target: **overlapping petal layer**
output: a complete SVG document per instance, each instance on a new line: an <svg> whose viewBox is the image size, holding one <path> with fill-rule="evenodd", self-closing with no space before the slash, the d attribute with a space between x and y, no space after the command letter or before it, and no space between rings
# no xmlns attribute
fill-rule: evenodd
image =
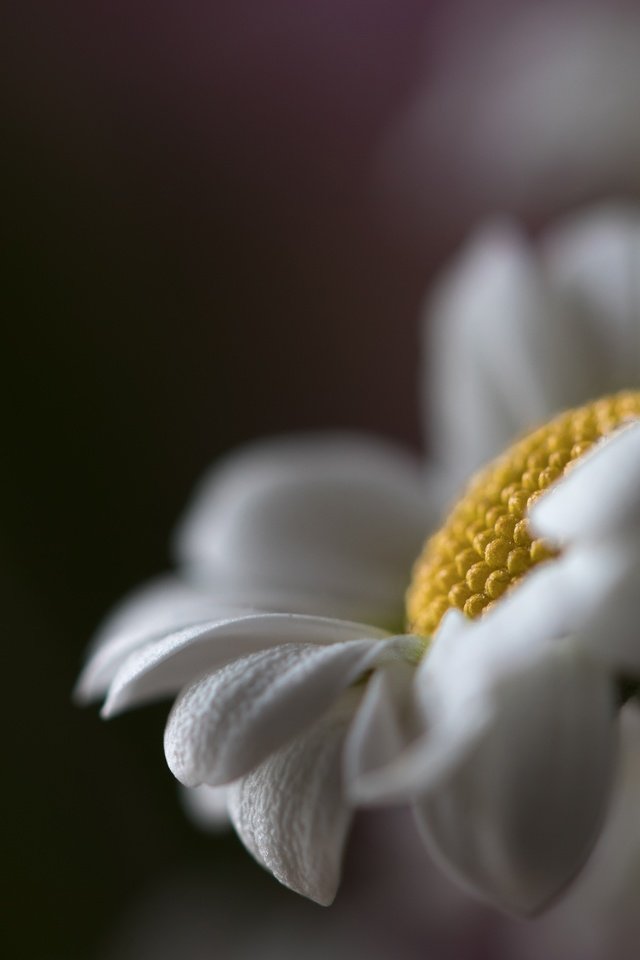
<svg viewBox="0 0 640 960"><path fill-rule="evenodd" d="M360 695L357 689L346 693L323 718L289 744L273 754L231 789L229 802L232 821L243 842L256 858L284 884L322 904L328 904L333 900L339 880L342 851L352 812L344 797L341 772L343 743Z"/></svg>
<svg viewBox="0 0 640 960"><path fill-rule="evenodd" d="M627 535L634 538L640 531L640 424L636 419L602 441L587 455L573 465L568 475L531 509L531 519L534 529L557 544L562 545L579 542L600 542L604 539L620 541Z"/></svg>
<svg viewBox="0 0 640 960"><path fill-rule="evenodd" d="M563 409L640 383L640 215L635 207L607 206L567 219L542 239L539 254L515 225L499 221L480 230L426 303L425 324L433 363L426 384L426 416L436 443L436 453L450 479L460 482L519 435Z"/></svg>
<svg viewBox="0 0 640 960"><path fill-rule="evenodd" d="M222 666L244 656L288 643L335 644L357 639L373 640L388 637L386 632L366 625L303 615L257 613L197 624L169 634L136 650L126 659L112 682L102 715L109 716L135 705L154 699L178 693L183 686L203 673Z"/></svg>
<svg viewBox="0 0 640 960"><path fill-rule="evenodd" d="M417 803L416 813L422 834L431 850L461 882L478 895L518 915L532 914L543 907L568 884L584 863L594 843L603 820L609 794L616 744L615 714L612 682L597 664L559 644L551 647L522 670L494 674L491 685L493 720L462 765L435 790L425 793Z"/></svg>
<svg viewBox="0 0 640 960"><path fill-rule="evenodd" d="M552 284L582 319L581 335L590 348L589 389L579 400L624 389L640 382L640 213L633 205L607 205L569 218L553 230L542 242L541 255ZM578 353L568 371L571 377L582 359Z"/></svg>
<svg viewBox="0 0 640 960"><path fill-rule="evenodd" d="M368 639L348 640L326 647L299 642L279 645L236 660L214 673L208 673L184 689L174 704L165 732L165 751L170 769L186 786L225 784L242 776L325 712L341 693L369 670L387 660L400 657L412 647L411 637L374 641Z"/></svg>
<svg viewBox="0 0 640 960"><path fill-rule="evenodd" d="M131 653L153 640L185 626L217 617L223 621L247 612L246 608L234 607L212 592L197 588L176 576L167 575L152 581L125 599L112 613L96 636L84 669L77 683L75 695L83 703L105 695L119 669Z"/></svg>
<svg viewBox="0 0 640 960"><path fill-rule="evenodd" d="M423 836L439 862L471 891L518 915L538 912L568 884L586 861L604 820L616 757L619 680L640 677L637 632L639 550L636 516L640 478L640 427L634 423L605 439L562 480L548 490L532 509L532 523L562 554L533 570L484 616L473 623L454 610L447 615L412 680L406 671L380 674L370 684L347 742L345 766L349 793L358 802L413 800Z"/></svg>
<svg viewBox="0 0 640 960"><path fill-rule="evenodd" d="M433 419L437 458L445 463L447 474L462 483L487 459L500 453L511 439L548 418L549 412L570 406L587 396L599 358L586 339L582 318L564 301L555 295L546 275L517 229L505 223L488 227L475 238L428 303L427 316L435 361L428 386L428 409Z"/></svg>
<svg viewBox="0 0 640 960"><path fill-rule="evenodd" d="M228 459L203 480L177 536L177 553L190 577L215 583L229 601L248 599L256 606L366 620L391 626L402 624L404 591L413 560L433 519L433 509L418 461L392 444L361 437L337 434L312 438L286 438L256 445Z"/></svg>

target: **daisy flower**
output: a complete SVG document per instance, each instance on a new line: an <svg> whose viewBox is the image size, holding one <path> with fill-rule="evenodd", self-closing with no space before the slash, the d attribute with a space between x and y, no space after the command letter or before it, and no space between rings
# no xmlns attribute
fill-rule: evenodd
<svg viewBox="0 0 640 960"><path fill-rule="evenodd" d="M330 902L337 888L342 850L354 803L414 798L422 833L442 863L476 893L516 913L538 910L582 867L603 822L615 758L617 702L637 669L627 626L633 601L634 538L620 533L620 518L633 519L633 483L605 496L606 476L625 477L619 462L634 463L638 431L626 425L640 414L638 394L620 394L564 415L526 438L478 477L440 532L429 540L416 566L408 596L409 633L402 629L403 597L414 558L435 523L447 477L454 483L479 453L486 427L487 449L542 407L528 377L527 345L540 344L531 330L531 307L546 284L545 271L528 269L534 258L501 239L496 260L516 303L511 326L472 332L474 302L466 278L444 281L433 320L442 369L453 371L452 337L456 337L460 369L471 369L466 350L479 348L470 378L453 377L436 409L436 446L442 466L428 470L388 444L347 437L265 443L232 458L206 479L177 537L179 574L153 583L117 610L96 641L77 689L82 700L105 696L106 716L157 697L176 697L164 735L168 765L184 785L197 792L200 813L227 809L244 844L281 882L322 903ZM487 308L497 287L477 273L478 304ZM558 316L551 308L535 328L545 344ZM447 320L462 287L458 333ZM549 376L566 380L557 356ZM461 439L470 429L475 441L470 454ZM601 635L616 633L605 654ZM623 511L594 509L603 503Z"/></svg>

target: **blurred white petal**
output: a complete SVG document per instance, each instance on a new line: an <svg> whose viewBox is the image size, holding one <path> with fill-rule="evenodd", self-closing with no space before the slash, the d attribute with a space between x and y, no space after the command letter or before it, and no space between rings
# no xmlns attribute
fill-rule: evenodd
<svg viewBox="0 0 640 960"><path fill-rule="evenodd" d="M608 555L600 549L570 551L533 569L473 625L473 630L478 639L478 645L490 647L495 661L526 659L532 649L582 630L607 600L619 579L626 576L627 566L625 558L615 546Z"/></svg>
<svg viewBox="0 0 640 960"><path fill-rule="evenodd" d="M231 619L199 624L180 630L147 645L129 656L115 676L102 712L104 716L110 716L127 708L157 698L176 693L187 683L206 671L210 671L242 656L289 642L324 644L340 643L355 639L375 640L387 637L387 632L365 625L312 616L255 613Z"/></svg>
<svg viewBox="0 0 640 960"><path fill-rule="evenodd" d="M467 760L438 789L426 794L415 808L424 839L439 863L471 891L513 913L528 916L546 906L572 879L585 862L596 839L603 820L610 787L616 738L612 684L605 672L587 659L574 654L568 644L556 643L520 671L508 671L494 676L492 694L495 720Z"/></svg>
<svg viewBox="0 0 640 960"><path fill-rule="evenodd" d="M429 367L426 373L427 420L432 423L437 457L445 462L449 477L459 483L490 457L498 454L515 436L531 428L555 410L568 406L588 395L599 357L588 349L580 317L556 296L527 242L514 227L504 223L486 227L471 242L428 303L425 317Z"/></svg>
<svg viewBox="0 0 640 960"><path fill-rule="evenodd" d="M351 727L346 741L344 763L346 788L349 796L356 803L366 803L369 799L387 795L380 790L379 781L382 776L384 785L389 779L395 784L394 763L414 734L412 718L410 712L412 688L416 668L408 663L397 662L377 671L368 682L362 702Z"/></svg>
<svg viewBox="0 0 640 960"><path fill-rule="evenodd" d="M499 669L505 664L524 667L528 658L560 638L573 636L581 649L595 660L608 675L640 676L640 645L637 641L638 599L640 588L640 548L633 537L623 542L610 541L569 549L562 555L535 568L480 619L466 626L470 657L474 647L483 654L473 668L474 675ZM421 667L421 671L433 670L435 661L432 655ZM445 644L436 643L434 652L446 650ZM446 674L443 670L442 686L446 685Z"/></svg>
<svg viewBox="0 0 640 960"><path fill-rule="evenodd" d="M228 786L212 786L204 784L193 788L181 788L180 792L184 808L192 820L202 828L217 833L227 829L231 826L228 809Z"/></svg>
<svg viewBox="0 0 640 960"><path fill-rule="evenodd" d="M541 655L534 644L522 641L513 626L513 621L507 620L506 631L483 629L484 624L471 622L455 609L446 615L429 648L411 677L384 669L371 681L347 741L345 769L349 794L359 802L396 802L435 788L456 768L470 757L480 739L498 719L492 691L500 677L524 670Z"/></svg>
<svg viewBox="0 0 640 960"><path fill-rule="evenodd" d="M75 695L82 703L104 695L118 670L132 651L151 641L178 628L215 617L226 619L244 612L212 594L189 584L175 576L165 576L152 581L125 598L106 620L94 639L88 654L87 663L77 683Z"/></svg>
<svg viewBox="0 0 640 960"><path fill-rule="evenodd" d="M553 485L534 505L529 514L533 529L541 535L560 545L624 536L625 532L640 533L640 422L635 421L600 441L590 453L575 463L564 477Z"/></svg>
<svg viewBox="0 0 640 960"><path fill-rule="evenodd" d="M495 3L483 6L483 16L472 20L473 4L463 4L467 26L459 4L443 7L440 18L445 27L440 35L427 37L426 71L407 109L391 129L381 157L381 171L393 202L393 214L423 232L431 223L469 221L495 210L508 210L538 221L554 210L601 196L636 195L639 186L640 134L634 120L640 113L640 16L632 3L568 3L535 5Z"/></svg>
<svg viewBox="0 0 640 960"><path fill-rule="evenodd" d="M603 831L584 870L561 901L525 931L520 925L512 931L512 953L526 960L535 960L552 954L577 960L636 960L640 933L640 915L636 906L640 887L640 827L638 813L640 809L640 711L629 704L622 713L620 728L620 757L611 805Z"/></svg>
<svg viewBox="0 0 640 960"><path fill-rule="evenodd" d="M591 364L590 375L591 397L629 387L640 380L640 213L636 206L619 204L599 207L569 218L554 228L544 240L541 251L550 279L563 296L571 299L583 317L583 337L592 343L591 353L598 365Z"/></svg>
<svg viewBox="0 0 640 960"><path fill-rule="evenodd" d="M326 646L311 645L302 643L285 644L236 660L214 673L203 676L183 691L174 704L165 730L165 752L168 764L175 776L188 787L203 783L214 785L227 783L246 774L267 756L319 717L344 690L385 657L398 656L399 649L408 645L404 639L379 641L357 640Z"/></svg>
<svg viewBox="0 0 640 960"><path fill-rule="evenodd" d="M390 623L401 622L404 592L412 563L433 520L424 478L417 460L390 443L345 434L313 437L293 437L261 443L227 459L203 479L177 535L177 553L191 575L215 584L232 603L240 599L271 608L286 602L289 610Z"/></svg>
<svg viewBox="0 0 640 960"><path fill-rule="evenodd" d="M640 646L637 635L638 601L640 590L640 424L633 423L602 441L539 499L531 510L530 519L533 529L551 542L564 548L564 556L532 575L499 607L499 615L504 616L503 606L517 602L517 593L530 589L529 580L542 577L550 584L547 599L541 593L539 613L531 609L530 620L544 616L544 608L552 610L554 616L565 611L567 618L565 631L579 635L581 644L610 669L619 674L640 675Z"/></svg>
<svg viewBox="0 0 640 960"><path fill-rule="evenodd" d="M235 827L246 847L281 883L325 906L332 902L338 885L344 842L352 814L342 795L341 758L344 738L360 694L352 689L325 716L287 746L279 750L230 790L230 812Z"/></svg>
<svg viewBox="0 0 640 960"><path fill-rule="evenodd" d="M573 559L574 567L582 566L582 602L576 616L575 632L579 637L581 645L615 675L627 679L640 678L640 645L638 638L640 583L640 544L635 537L621 542L605 543L587 550L575 551L575 558L568 555L567 562Z"/></svg>

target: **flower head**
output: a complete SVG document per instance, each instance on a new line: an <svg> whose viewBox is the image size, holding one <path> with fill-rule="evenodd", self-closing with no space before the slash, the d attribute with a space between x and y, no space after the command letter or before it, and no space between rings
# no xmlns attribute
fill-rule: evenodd
<svg viewBox="0 0 640 960"><path fill-rule="evenodd" d="M640 506L640 394L626 391L569 411L529 434L478 475L439 532L429 538L415 567L408 595L409 633L398 629L410 568L434 522L443 484L435 469L426 476L414 461L387 445L345 437L263 444L230 460L206 480L178 538L181 570L133 596L106 624L78 685L82 699L106 695L105 716L158 697L175 698L165 732L166 761L185 788L198 790L198 808L220 816L221 799L247 849L282 882L322 903L331 902L338 884L343 846L354 805L408 799L414 804L421 833L438 860L472 891L514 913L541 910L584 865L604 821L614 771L619 705L640 675L640 656L635 634ZM551 401L531 387L537 375L526 378L525 345L537 336L568 351L574 339L556 335L555 313L542 314L537 335L527 329L533 287L506 256L526 310L513 321L514 364L493 366L457 380L467 390L463 416L476 417L475 432L460 415L460 392L450 393L453 446L466 451L464 436L484 434L491 448L520 420L531 420ZM507 397L509 383L521 405L499 421L496 385ZM579 310L562 329L573 330L585 313ZM462 470L449 468L452 486ZM462 310L461 327L474 328Z"/></svg>

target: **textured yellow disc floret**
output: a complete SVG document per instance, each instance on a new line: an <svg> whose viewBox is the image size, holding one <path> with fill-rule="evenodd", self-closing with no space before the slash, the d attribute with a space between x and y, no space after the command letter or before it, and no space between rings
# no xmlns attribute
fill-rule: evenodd
<svg viewBox="0 0 640 960"><path fill-rule="evenodd" d="M425 636L432 634L449 608L458 608L471 618L477 617L538 563L554 555L544 540L532 538L526 517L527 510L546 488L556 480L597 441L630 419L640 417L640 392L628 391L611 396L565 413L522 439L473 478L464 496L454 507L443 527L428 540L414 568L413 577L407 596L407 616L409 631Z"/></svg>

